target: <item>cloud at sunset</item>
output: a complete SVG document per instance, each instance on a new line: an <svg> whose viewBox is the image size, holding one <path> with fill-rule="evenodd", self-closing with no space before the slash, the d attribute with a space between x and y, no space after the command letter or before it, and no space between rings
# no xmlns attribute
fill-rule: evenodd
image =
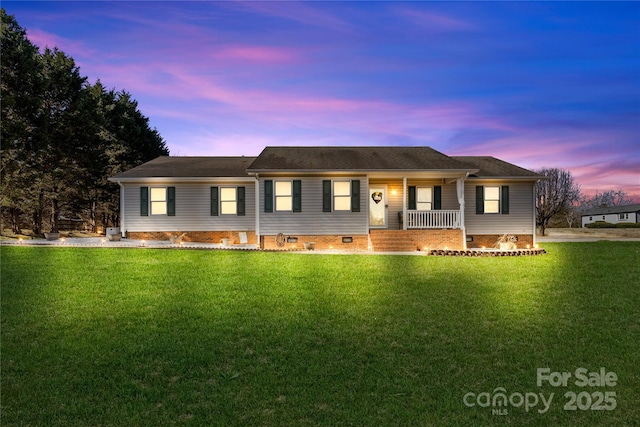
<svg viewBox="0 0 640 427"><path fill-rule="evenodd" d="M267 145L428 145L450 155L490 155L531 169L552 165L571 170L586 193L621 187L640 201L640 99L640 4L636 2L499 3L489 2L175 2L100 2L3 2L3 6L27 29L29 38L38 46L56 46L72 57L91 83L99 78L105 86L130 92L165 139L173 155L256 155Z"/></svg>
<svg viewBox="0 0 640 427"><path fill-rule="evenodd" d="M438 13L411 8L404 6L396 8L395 13L399 16L404 18L410 23L422 27L433 32L445 32L470 31L476 29L475 24Z"/></svg>

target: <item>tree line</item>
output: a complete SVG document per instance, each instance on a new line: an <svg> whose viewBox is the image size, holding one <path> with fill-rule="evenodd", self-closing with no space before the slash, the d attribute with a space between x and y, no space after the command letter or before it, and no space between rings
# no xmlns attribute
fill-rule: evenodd
<svg viewBox="0 0 640 427"><path fill-rule="evenodd" d="M602 206L621 206L634 203L623 189L611 189L589 197L582 194L579 184L575 180L570 171L558 168L542 168L534 171L546 178L536 182L536 223L543 236L546 229L551 225L563 227L571 227L580 220L581 214L590 209Z"/></svg>
<svg viewBox="0 0 640 427"><path fill-rule="evenodd" d="M20 233L22 227L29 228L37 235L45 231L58 232L60 217L82 218L95 233L99 227L119 223L119 186L108 182L107 178L169 152L163 139L157 130L150 127L148 118L139 111L137 103L128 92L105 88L99 80L93 85L83 76L72 58L56 48L43 50L29 41L25 29L21 28L15 18L1 8L1 78L0 82L1 112L0 123L1 149L0 184L1 230L9 226L14 233Z"/></svg>

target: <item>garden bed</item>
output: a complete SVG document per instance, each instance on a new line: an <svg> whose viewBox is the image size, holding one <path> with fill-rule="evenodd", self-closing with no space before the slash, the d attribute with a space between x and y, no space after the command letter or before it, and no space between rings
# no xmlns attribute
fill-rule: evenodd
<svg viewBox="0 0 640 427"><path fill-rule="evenodd" d="M477 249L461 250L439 249L430 250L428 255L441 256L449 256L472 257L498 257L521 256L531 256L542 255L547 253L544 248L535 248L531 249L516 249L512 250L490 249Z"/></svg>

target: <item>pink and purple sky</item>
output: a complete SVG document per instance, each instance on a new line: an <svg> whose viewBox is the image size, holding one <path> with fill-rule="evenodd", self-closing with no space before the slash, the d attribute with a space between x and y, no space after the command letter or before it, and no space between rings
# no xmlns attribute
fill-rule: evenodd
<svg viewBox="0 0 640 427"><path fill-rule="evenodd" d="M267 145L428 145L449 155L491 155L533 170L543 166L569 169L586 194L621 188L640 201L640 2L407 2L207 1L185 2L157 1L110 2L50 1L5 1L1 4L27 30L30 40L41 47L56 47L74 58L82 73L93 83L99 78L106 87L129 91L139 103L139 107L166 140L172 155L256 155Z"/></svg>

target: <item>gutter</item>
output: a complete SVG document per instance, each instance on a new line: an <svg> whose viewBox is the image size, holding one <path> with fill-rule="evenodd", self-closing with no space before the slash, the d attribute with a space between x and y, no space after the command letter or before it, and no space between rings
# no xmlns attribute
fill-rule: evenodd
<svg viewBox="0 0 640 427"><path fill-rule="evenodd" d="M260 247L260 208L259 199L260 193L259 176L258 172L254 174L255 180L255 184L254 188L255 196L255 231L257 242L258 247Z"/></svg>
<svg viewBox="0 0 640 427"><path fill-rule="evenodd" d="M240 177L138 177L108 178L107 180L111 182L142 183L166 183L170 182L199 183L222 182L253 182L252 178L248 176L242 176Z"/></svg>

